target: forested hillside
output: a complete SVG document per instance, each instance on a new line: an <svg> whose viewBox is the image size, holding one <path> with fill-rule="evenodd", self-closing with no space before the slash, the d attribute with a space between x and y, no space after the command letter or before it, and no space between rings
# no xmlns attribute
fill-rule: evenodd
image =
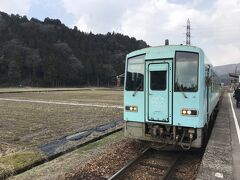
<svg viewBox="0 0 240 180"><path fill-rule="evenodd" d="M94 85L106 86L112 83L112 76L123 73L124 67L125 56L128 52L145 47L148 45L143 41L116 33L107 33L106 35L81 32L77 27L73 29L68 28L58 20L46 18L43 22L33 18L28 21L27 16L9 15L0 11L0 86L15 86L19 85L30 86L71 86Z"/></svg>

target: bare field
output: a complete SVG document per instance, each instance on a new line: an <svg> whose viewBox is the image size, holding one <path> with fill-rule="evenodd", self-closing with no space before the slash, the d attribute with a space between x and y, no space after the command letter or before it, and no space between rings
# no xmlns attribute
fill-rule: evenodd
<svg viewBox="0 0 240 180"><path fill-rule="evenodd" d="M75 91L68 91L38 92L31 92L17 93L11 94L13 93L8 93L0 94L0 98L11 98L18 99L35 100L56 101L64 102L79 103L92 103L97 104L118 105L123 105L122 98L123 100L122 91L105 90L99 89L85 89L87 90Z"/></svg>
<svg viewBox="0 0 240 180"><path fill-rule="evenodd" d="M0 142L0 174L5 172L14 171L14 169L20 168L45 156L38 150L37 147L52 140L60 138L64 136L109 122L122 116L122 109L114 108L77 106L53 104L44 104L32 102L21 102L5 101L0 99ZM58 102L81 103L95 104L116 105L122 105L122 91L117 91L98 89L85 89L87 90L75 91L65 91L43 92L6 93L0 94L0 98L18 99L37 100Z"/></svg>
<svg viewBox="0 0 240 180"><path fill-rule="evenodd" d="M0 93L8 93L17 92L15 93L20 92L35 92L44 91L48 92L57 91L79 91L94 90L92 89L99 90L110 90L110 88L98 87L92 87L76 88L45 88L29 87L14 87L10 88L0 88Z"/></svg>
<svg viewBox="0 0 240 180"><path fill-rule="evenodd" d="M81 90L84 88L34 88L30 87L22 88L15 87L17 88L12 87L14 88L0 88L0 93L11 93L16 92L14 93L23 92L31 92L46 91L59 91L63 90L64 92L64 90L68 91Z"/></svg>

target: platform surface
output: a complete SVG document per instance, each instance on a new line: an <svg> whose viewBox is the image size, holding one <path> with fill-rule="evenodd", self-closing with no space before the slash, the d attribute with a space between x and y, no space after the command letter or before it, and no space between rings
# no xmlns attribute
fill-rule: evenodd
<svg viewBox="0 0 240 180"><path fill-rule="evenodd" d="M236 108L236 103L234 98L232 98L232 93L225 93L220 107L219 112L214 125L211 136L205 151L199 171L197 178L197 180L216 179L227 179L232 180L232 179L236 180L240 179L240 133L239 129L240 119L240 108Z"/></svg>

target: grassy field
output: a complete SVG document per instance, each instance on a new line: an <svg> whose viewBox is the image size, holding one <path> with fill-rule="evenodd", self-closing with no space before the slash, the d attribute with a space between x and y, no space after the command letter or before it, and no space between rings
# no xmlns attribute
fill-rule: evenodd
<svg viewBox="0 0 240 180"><path fill-rule="evenodd" d="M5 93L0 94L0 157L0 174L20 168L45 156L39 151L37 147L52 140L86 129L109 122L122 116L122 109L114 108L99 107L73 106L65 104L44 104L33 102L18 102L1 100L1 98L15 99L36 100L50 102L59 102L80 103L104 105L117 105L122 106L122 101L123 95L121 91L115 91L107 89L82 89L78 91L64 91L42 92Z"/></svg>

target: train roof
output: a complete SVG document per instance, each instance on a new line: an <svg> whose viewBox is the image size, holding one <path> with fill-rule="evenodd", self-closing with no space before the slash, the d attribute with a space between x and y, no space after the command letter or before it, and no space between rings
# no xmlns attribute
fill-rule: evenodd
<svg viewBox="0 0 240 180"><path fill-rule="evenodd" d="M212 63L209 60L205 55L203 50L200 48L195 46L183 45L160 45L162 46L157 46L149 47L134 51L128 54L127 53L127 58L128 58L143 54L146 54L145 59L167 58L174 58L176 50L177 51L195 52L201 54L205 57L205 62L203 63L212 67Z"/></svg>
<svg viewBox="0 0 240 180"><path fill-rule="evenodd" d="M203 50L202 49L195 46L183 45L164 45L160 46L157 46L149 47L138 50L132 52L127 55L128 59L130 57L136 56L142 54L146 54L146 59L149 59L148 56L152 56L154 55L159 57L159 59L161 55L165 57L166 58L170 58L174 57L175 53L175 51L182 51L199 52L197 53L202 52L203 54Z"/></svg>

